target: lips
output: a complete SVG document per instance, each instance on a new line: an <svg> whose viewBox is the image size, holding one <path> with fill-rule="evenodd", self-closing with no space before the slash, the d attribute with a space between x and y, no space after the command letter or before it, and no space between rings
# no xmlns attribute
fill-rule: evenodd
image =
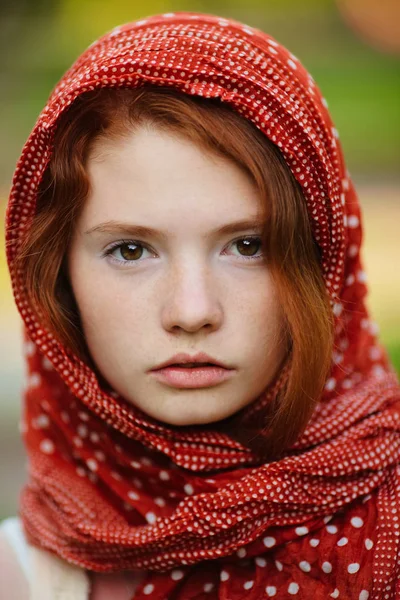
<svg viewBox="0 0 400 600"><path fill-rule="evenodd" d="M175 366L183 368L191 368L208 367L219 366L214 363L208 363L195 362L191 363L175 363L167 366Z"/></svg>
<svg viewBox="0 0 400 600"><path fill-rule="evenodd" d="M181 388L188 389L212 387L223 383L235 376L235 369L230 369L215 365L208 364L205 366L201 366L202 363L188 363L186 364L171 364L160 369L154 370L150 373L154 378L164 385L175 388ZM197 366L188 366L194 364Z"/></svg>
<svg viewBox="0 0 400 600"><path fill-rule="evenodd" d="M192 355L184 353L179 353L152 369L153 371L163 369L167 367L192 368L217 367L225 369L231 369L234 367L229 366L214 358L202 352Z"/></svg>

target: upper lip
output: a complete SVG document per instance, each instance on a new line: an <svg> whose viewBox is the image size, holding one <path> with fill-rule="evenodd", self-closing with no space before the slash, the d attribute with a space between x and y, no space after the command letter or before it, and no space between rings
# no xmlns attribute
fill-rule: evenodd
<svg viewBox="0 0 400 600"><path fill-rule="evenodd" d="M190 355L185 353L179 353L162 363L156 366L153 370L161 369L173 364L178 364L197 363L210 363L227 369L231 368L226 365L220 361L202 352L201 352L194 355Z"/></svg>

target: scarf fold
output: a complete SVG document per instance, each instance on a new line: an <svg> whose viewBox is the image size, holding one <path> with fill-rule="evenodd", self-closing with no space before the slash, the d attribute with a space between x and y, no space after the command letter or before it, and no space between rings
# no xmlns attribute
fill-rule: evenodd
<svg viewBox="0 0 400 600"><path fill-rule="evenodd" d="M70 68L53 91L26 144L16 168L6 216L7 254L15 300L24 322L24 346L28 372L21 429L29 459L29 479L20 496L20 513L29 542L81 567L100 572L143 569L149 573L134 595L135 600L173 598L177 600L291 598L376 600L400 598L400 385L365 305L367 290L360 254L362 231L360 209L355 191L344 161L339 137L328 112L326 100L297 58L264 32L230 19L199 13L179 12L153 16L118 27L92 44ZM303 191L315 240L321 249L323 273L335 320L335 337L331 370L323 393L303 434L281 459L269 462L237 440L210 427L176 428L158 423L115 394L103 391L94 373L46 330L33 310L14 260L34 214L39 183L52 155L52 141L59 117L81 93L103 87L136 87L144 84L169 85L186 94L220 98L253 123L278 147ZM244 410L244 422L262 422L263 411L282 384L283 371L260 398Z"/></svg>

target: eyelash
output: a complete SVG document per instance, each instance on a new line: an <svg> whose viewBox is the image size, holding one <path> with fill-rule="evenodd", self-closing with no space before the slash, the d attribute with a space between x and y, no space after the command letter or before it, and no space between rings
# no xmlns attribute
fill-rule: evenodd
<svg viewBox="0 0 400 600"><path fill-rule="evenodd" d="M141 261L141 259L135 260L123 260L117 259L111 255L115 250L120 248L125 245L129 245L129 244L141 247L149 250L149 248L144 244L138 241L132 240L121 240L114 243L107 248L104 252L102 257L108 257L109 260L115 264L125 267ZM257 236L246 236L235 239L229 244L232 245L244 240L259 241L261 246L261 237ZM247 256L241 256L245 261L250 260L255 260L263 257L258 255L254 256Z"/></svg>

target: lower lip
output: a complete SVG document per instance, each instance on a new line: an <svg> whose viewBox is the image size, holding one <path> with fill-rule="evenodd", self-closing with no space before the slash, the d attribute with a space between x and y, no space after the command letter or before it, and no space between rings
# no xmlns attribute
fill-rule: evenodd
<svg viewBox="0 0 400 600"><path fill-rule="evenodd" d="M161 382L176 388L200 388L212 386L223 382L231 378L235 370L215 366L191 368L173 366L172 366L150 372Z"/></svg>

